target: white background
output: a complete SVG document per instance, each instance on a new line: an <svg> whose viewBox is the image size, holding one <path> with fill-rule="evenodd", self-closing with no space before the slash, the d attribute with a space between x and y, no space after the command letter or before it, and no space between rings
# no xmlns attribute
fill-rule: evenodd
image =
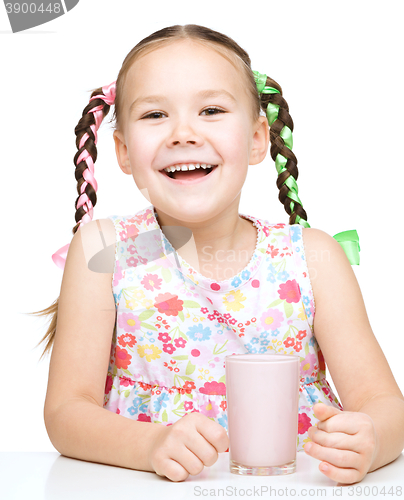
<svg viewBox="0 0 404 500"><path fill-rule="evenodd" d="M316 0L236 2L227 0L198 2L186 1L82 0L71 12L53 21L24 32L12 34L4 6L0 5L1 99L1 200L3 237L1 246L2 278L1 321L1 432L0 451L54 451L44 427L43 412L50 358L38 361L44 345L34 348L46 331L47 320L24 314L46 308L59 296L62 271L54 265L50 255L71 240L77 194L73 160L76 150L74 129L90 97L88 90L114 82L124 58L134 45L153 31L175 24L201 24L231 36L250 54L253 68L274 78L282 87L295 125L293 136L299 171L299 194L311 225L332 234L355 228L360 236L361 264L353 267L360 285L372 327L400 387L404 391L402 296L403 271L403 155L402 150L404 73L402 69L403 26L401 1L341 1L332 4ZM133 213L150 204L136 189L132 177L123 174L116 161L110 120L112 110L98 132L98 157L94 170L99 187L94 218ZM269 155L262 164L250 168L239 211L275 222L289 222L278 196L275 165ZM344 326L344 311L341 311L341 330Z"/></svg>

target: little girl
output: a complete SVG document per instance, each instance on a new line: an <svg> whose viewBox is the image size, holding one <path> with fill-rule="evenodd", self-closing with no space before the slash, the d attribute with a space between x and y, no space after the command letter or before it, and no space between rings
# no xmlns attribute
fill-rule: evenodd
<svg viewBox="0 0 404 500"><path fill-rule="evenodd" d="M116 82L95 90L75 130L77 151L74 159L78 193L72 241L52 257L64 271L59 301L41 313L54 313L44 354L53 345L45 407L45 423L52 443L61 454L80 459L153 472L179 482L216 462L218 453L228 451L225 355L247 353L292 353L300 357L300 395L297 451L304 451L320 461L320 470L332 480L348 484L360 481L366 474L396 459L404 447L404 399L370 327L361 293L350 264L359 264L356 231L350 231L334 236L310 227L297 190L297 160L292 151L293 122L280 85L265 75L252 70L248 54L227 36L202 26L190 25L164 28L138 43L125 58ZM118 163L123 172L131 176L151 205L133 214L92 221L97 187L94 172L98 128L113 104L116 127L113 135ZM289 223L275 223L239 213L240 196L249 165L259 164L266 157L268 146L278 172L279 198L289 216ZM340 402L326 380L326 362L338 391Z"/></svg>

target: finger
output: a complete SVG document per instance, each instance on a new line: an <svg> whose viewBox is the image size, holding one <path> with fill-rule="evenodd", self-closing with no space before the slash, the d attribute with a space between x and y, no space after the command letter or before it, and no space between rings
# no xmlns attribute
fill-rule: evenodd
<svg viewBox="0 0 404 500"><path fill-rule="evenodd" d="M324 447L346 450L354 451L358 453L362 451L362 447L359 439L352 435L341 432L330 432L323 431L314 426L309 428L308 433L309 438L314 442Z"/></svg>
<svg viewBox="0 0 404 500"><path fill-rule="evenodd" d="M214 421L199 413L195 413L194 415L200 415L200 418L197 418L195 425L197 430L216 450L219 453L225 452L229 445L229 438L225 429L221 425Z"/></svg>
<svg viewBox="0 0 404 500"><path fill-rule="evenodd" d="M180 481L184 481L189 475L188 471L184 469L182 465L174 460L167 458L161 462L157 468L155 466L155 471L158 476L166 477L172 481L178 482Z"/></svg>
<svg viewBox="0 0 404 500"><path fill-rule="evenodd" d="M334 406L325 404L321 402L317 403L313 406L313 408L314 416L321 422L325 421L326 420L335 415L342 413L342 411Z"/></svg>
<svg viewBox="0 0 404 500"><path fill-rule="evenodd" d="M200 460L199 455L199 449L198 451L198 455L193 452L185 446L181 446L172 451L170 458L172 462L176 462L173 464L169 464L175 472L179 468L174 464L177 463L190 475L198 475L205 467L204 463Z"/></svg>
<svg viewBox="0 0 404 500"><path fill-rule="evenodd" d="M341 412L323 421L317 423L317 428L323 431L331 433L334 432L342 432L348 434L353 435L359 432L363 426L363 420L360 415L356 412L347 412Z"/></svg>
<svg viewBox="0 0 404 500"><path fill-rule="evenodd" d="M215 447L209 442L200 434L193 434L191 438L185 441L185 445L189 451L195 455L202 463L205 466L211 467L217 461L218 457L218 453Z"/></svg>
<svg viewBox="0 0 404 500"><path fill-rule="evenodd" d="M311 456L321 461L323 461L340 468L353 468L360 470L363 459L360 454L350 450L346 450L324 447L314 442L308 442L304 447L304 451Z"/></svg>
<svg viewBox="0 0 404 500"><path fill-rule="evenodd" d="M358 470L353 468L342 468L336 467L331 464L326 462L322 462L319 466L319 470L325 475L332 480L337 482L341 484L352 484L363 480L364 474Z"/></svg>

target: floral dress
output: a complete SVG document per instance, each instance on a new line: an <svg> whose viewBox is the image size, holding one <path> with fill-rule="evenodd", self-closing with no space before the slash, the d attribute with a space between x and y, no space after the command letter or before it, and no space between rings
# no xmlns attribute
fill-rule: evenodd
<svg viewBox="0 0 404 500"><path fill-rule="evenodd" d="M343 410L326 379L326 364L313 332L315 304L307 267L302 237L302 227L298 224L272 223L246 215L239 216L252 221L258 233L255 251L248 265L237 275L225 281L215 281L200 274L177 254L159 226L152 204L132 216L110 216L116 231L115 260L112 287L116 308L116 317L105 389L104 408L134 420L171 425L190 412L200 412L227 429L225 356L233 354L258 353L294 354L300 356L300 384L297 451L302 451L305 443L310 440L307 430L318 422L311 407L319 401Z"/></svg>

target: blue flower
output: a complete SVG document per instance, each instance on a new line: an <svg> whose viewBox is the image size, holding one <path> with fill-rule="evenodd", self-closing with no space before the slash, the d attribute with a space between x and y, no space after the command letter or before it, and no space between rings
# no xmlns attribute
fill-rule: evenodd
<svg viewBox="0 0 404 500"><path fill-rule="evenodd" d="M299 240L300 236L300 230L301 230L299 225L291 225L290 228L291 238L293 242L295 242Z"/></svg>
<svg viewBox="0 0 404 500"><path fill-rule="evenodd" d="M279 333L279 329L275 329L277 330L273 330L271 334L272 337L274 337L278 335L279 335L280 331Z"/></svg>
<svg viewBox="0 0 404 500"><path fill-rule="evenodd" d="M313 347L315 344L315 338L313 335L310 339L309 343L308 341L309 346Z"/></svg>
<svg viewBox="0 0 404 500"><path fill-rule="evenodd" d="M303 296L303 302L305 306L308 306L310 304L310 300L308 296Z"/></svg>
<svg viewBox="0 0 404 500"><path fill-rule="evenodd" d="M257 337L255 337L251 339L251 343L254 344L260 343L259 342L259 338Z"/></svg>
<svg viewBox="0 0 404 500"><path fill-rule="evenodd" d="M267 278L267 281L271 281L269 282L274 283L276 282L276 278L275 277L273 274L269 274Z"/></svg>
<svg viewBox="0 0 404 500"><path fill-rule="evenodd" d="M133 400L132 404L135 406L137 406L141 405L143 400L139 397L135 397Z"/></svg>
<svg viewBox="0 0 404 500"><path fill-rule="evenodd" d="M202 323L197 324L199 325L194 325L188 328L188 332L187 333L189 337L193 340L203 341L206 340L210 339L211 333L212 333L210 328L208 327L204 327Z"/></svg>
<svg viewBox="0 0 404 500"><path fill-rule="evenodd" d="M259 349L259 353L266 353L267 351L266 347L262 347Z"/></svg>
<svg viewBox="0 0 404 500"><path fill-rule="evenodd" d="M231 284L233 287L237 287L242 283L241 279L237 276L232 280Z"/></svg>
<svg viewBox="0 0 404 500"><path fill-rule="evenodd" d="M228 418L226 414L225 414L218 418L218 423L227 430L228 428Z"/></svg>
<svg viewBox="0 0 404 500"><path fill-rule="evenodd" d="M138 407L136 407L132 406L128 408L128 411L132 416L138 413Z"/></svg>
<svg viewBox="0 0 404 500"><path fill-rule="evenodd" d="M261 331L260 338L266 339L268 337L269 333L267 331L263 331L262 333Z"/></svg>
<svg viewBox="0 0 404 500"><path fill-rule="evenodd" d="M276 273L277 275L277 272L273 265L274 264L270 264L268 267L268 269L271 273L275 275Z"/></svg>
<svg viewBox="0 0 404 500"><path fill-rule="evenodd" d="M318 399L318 396L315 395L315 388L313 387L308 387L307 385L306 389L308 393L310 399L312 403L316 403Z"/></svg>
<svg viewBox="0 0 404 500"><path fill-rule="evenodd" d="M251 272L250 274L250 271L246 270L244 270L241 275L242 279L247 280L250 276Z"/></svg>
<svg viewBox="0 0 404 500"><path fill-rule="evenodd" d="M139 412L144 413L148 412L147 411L148 406L147 403L143 403L139 408Z"/></svg>
<svg viewBox="0 0 404 500"><path fill-rule="evenodd" d="M278 274L277 279L283 281L287 282L286 281L289 277L289 272L288 274L285 270L279 273Z"/></svg>
<svg viewBox="0 0 404 500"><path fill-rule="evenodd" d="M296 247L296 251L299 252L300 252L300 247Z"/></svg>
<svg viewBox="0 0 404 500"><path fill-rule="evenodd" d="M157 399L158 400L154 401L154 405L155 411L159 411L162 407L166 408L167 406L165 402L166 401L170 400L169 399L168 395L166 393L162 393Z"/></svg>
<svg viewBox="0 0 404 500"><path fill-rule="evenodd" d="M260 343L260 345L265 346L269 345L270 343L271 342L267 339L262 339Z"/></svg>
<svg viewBox="0 0 404 500"><path fill-rule="evenodd" d="M250 343L248 344L245 345L245 346L249 353L254 354L258 353L257 352L257 350L254 346L253 348Z"/></svg>

